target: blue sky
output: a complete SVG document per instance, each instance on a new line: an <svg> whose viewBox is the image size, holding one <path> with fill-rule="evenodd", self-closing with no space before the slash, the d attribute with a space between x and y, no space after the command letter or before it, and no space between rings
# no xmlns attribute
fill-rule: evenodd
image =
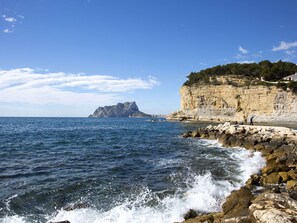
<svg viewBox="0 0 297 223"><path fill-rule="evenodd" d="M111 105L119 102L136 101L141 110L148 113L165 114L179 109L180 100L179 89L191 71L196 71L216 65L237 62L256 62L267 59L272 61L283 60L297 63L297 35L297 0L266 0L260 1L210 0L206 1L194 0L104 0L0 0L0 116L86 116L93 112L98 106Z"/></svg>

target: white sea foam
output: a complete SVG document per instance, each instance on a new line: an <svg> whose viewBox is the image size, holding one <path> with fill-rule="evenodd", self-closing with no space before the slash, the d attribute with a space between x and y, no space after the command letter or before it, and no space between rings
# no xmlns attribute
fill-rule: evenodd
<svg viewBox="0 0 297 223"><path fill-rule="evenodd" d="M30 221L26 221L25 218L17 215L13 215L15 216L9 216L5 217L2 219L0 219L0 222L7 223L26 223Z"/></svg>
<svg viewBox="0 0 297 223"><path fill-rule="evenodd" d="M163 199L158 198L157 194L146 188L136 196L131 197L121 204L114 207L107 211L103 211L92 208L78 209L70 211L61 210L48 217L48 222L67 220L73 223L171 223L183 220L183 215L190 209L194 209L201 212L219 211L224 200L232 190L240 188L245 182L251 174L255 173L266 164L264 160L259 152L251 152L242 148L238 148L231 151L229 157L239 164L239 173L236 182L222 181L214 180L210 172L200 175L191 176L186 188L180 189L173 195L168 195ZM6 217L3 222L8 223L13 222L22 223L27 221L18 216L13 216L11 217ZM214 147L218 146L217 142L206 141L202 141L204 146ZM171 160L161 160L161 165L166 165L176 163ZM154 206L148 205L149 201L158 201Z"/></svg>

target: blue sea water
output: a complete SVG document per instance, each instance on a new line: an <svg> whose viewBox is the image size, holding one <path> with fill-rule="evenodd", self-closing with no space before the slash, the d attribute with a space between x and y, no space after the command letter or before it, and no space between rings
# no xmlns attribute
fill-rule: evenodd
<svg viewBox="0 0 297 223"><path fill-rule="evenodd" d="M186 139L181 137L182 133L205 125L169 122L150 122L146 119L116 118L0 118L0 222L46 222L68 220L72 223L106 223L116 222L127 223L136 222L169 223L183 220L183 215L190 209L194 209L200 212L218 211L225 198L232 190L240 187L248 179L249 175L256 172L265 164L259 153L252 153L241 148L233 149L227 149L222 147L215 141L196 139Z"/></svg>

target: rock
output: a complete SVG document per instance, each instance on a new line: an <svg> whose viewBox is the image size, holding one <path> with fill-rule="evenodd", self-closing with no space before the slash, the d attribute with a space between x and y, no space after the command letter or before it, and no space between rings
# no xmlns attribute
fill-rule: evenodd
<svg viewBox="0 0 297 223"><path fill-rule="evenodd" d="M282 179L283 184L284 183L291 179L292 179L287 172L280 172L278 173Z"/></svg>
<svg viewBox="0 0 297 223"><path fill-rule="evenodd" d="M194 218L198 216L198 213L192 209L191 209L184 215L184 219L186 220L192 218Z"/></svg>
<svg viewBox="0 0 297 223"><path fill-rule="evenodd" d="M249 210L251 218L255 220L252 222L266 223L295 223L297 220L297 201L291 198L287 195L278 193L274 193L268 192L270 193L266 193L260 194L257 198L252 201L252 205L250 205Z"/></svg>
<svg viewBox="0 0 297 223"><path fill-rule="evenodd" d="M297 170L291 170L287 172L289 176L293 179L297 179Z"/></svg>
<svg viewBox="0 0 297 223"><path fill-rule="evenodd" d="M234 191L226 198L226 202L224 203L222 207L225 219L237 217L247 216L248 214L248 208L251 203L251 201L253 198L253 196L250 190L246 187L242 187L241 189Z"/></svg>
<svg viewBox="0 0 297 223"><path fill-rule="evenodd" d="M181 136L184 138L192 137L192 132L190 131L185 133Z"/></svg>
<svg viewBox="0 0 297 223"><path fill-rule="evenodd" d="M198 216L194 218L189 219L183 222L184 223L217 223L221 222L222 216L223 218L223 213L221 212L217 212L219 213L215 213L203 214Z"/></svg>
<svg viewBox="0 0 297 223"><path fill-rule="evenodd" d="M273 172L286 172L290 170L290 168L288 166L284 165L280 165L273 163L275 164L268 163L268 165L263 168L262 169L262 173L265 174L269 175L270 174Z"/></svg>
<svg viewBox="0 0 297 223"><path fill-rule="evenodd" d="M262 176L260 182L262 185L273 184L279 184L281 182L281 178L279 174L276 172L274 172L266 176Z"/></svg>
<svg viewBox="0 0 297 223"><path fill-rule="evenodd" d="M249 189L251 189L253 185L254 186L259 186L260 176L256 174L253 175L247 180L246 185Z"/></svg>
<svg viewBox="0 0 297 223"><path fill-rule="evenodd" d="M289 180L287 183L286 188L289 190L293 189L297 189L297 180Z"/></svg>
<svg viewBox="0 0 297 223"><path fill-rule="evenodd" d="M138 107L136 104L136 102L127 102L123 103L119 103L116 105L110 106L98 107L93 114L88 117L152 117L151 115L143 113L144 112L139 111Z"/></svg>
<svg viewBox="0 0 297 223"><path fill-rule="evenodd" d="M200 137L201 136L199 131L194 131L193 130L192 135L193 138Z"/></svg>
<svg viewBox="0 0 297 223"><path fill-rule="evenodd" d="M91 206L87 203L75 203L77 204L73 204L64 208L65 209L63 210L70 211L77 209L81 209L90 207Z"/></svg>

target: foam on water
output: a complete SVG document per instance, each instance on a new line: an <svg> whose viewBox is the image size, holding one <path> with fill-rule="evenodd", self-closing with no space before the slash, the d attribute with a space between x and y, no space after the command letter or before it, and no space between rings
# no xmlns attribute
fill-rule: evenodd
<svg viewBox="0 0 297 223"><path fill-rule="evenodd" d="M190 209L194 209L202 213L204 212L219 211L224 200L231 192L232 190L240 188L251 175L259 171L266 163L259 152L251 152L241 148L235 148L230 155L230 159L233 159L240 163L239 167L240 173L237 177L239 181L235 182L213 180L212 176L209 172L202 175L197 175L191 176L186 189L178 189L174 195L169 195L162 199L158 198L157 193L152 192L147 188L137 196L122 203L105 212L91 208L81 209L70 211L61 210L53 217L49 217L49 221L55 221L68 220L72 223L78 223L82 222L89 223L148 223L170 223L183 220L183 215ZM218 146L217 142L204 140L202 143L209 146ZM156 205L147 205L152 200L158 201ZM167 163L172 164L171 161Z"/></svg>
<svg viewBox="0 0 297 223"><path fill-rule="evenodd" d="M237 174L235 181L221 180L215 180L210 172L196 174L191 172L186 180L186 186L177 188L175 194L168 194L161 196L162 192L154 192L146 187L136 194L133 194L120 203L118 203L108 210L102 210L91 207L67 211L62 209L46 217L47 222L68 220L72 223L164 223L170 223L184 220L183 216L189 209L193 209L202 213L206 212L219 211L224 200L231 192L232 190L240 188L244 184L251 174L258 172L266 163L259 152L251 152L242 148L228 149L221 147L217 141L203 140L196 141L205 147L215 147L218 149L228 150L229 158L233 160L238 164L239 174ZM3 217L0 222L7 223L24 223L33 221L18 215ZM177 164L182 161L178 159L159 159L156 164L159 167L165 167ZM11 199L7 199L6 208L9 208L9 203Z"/></svg>

